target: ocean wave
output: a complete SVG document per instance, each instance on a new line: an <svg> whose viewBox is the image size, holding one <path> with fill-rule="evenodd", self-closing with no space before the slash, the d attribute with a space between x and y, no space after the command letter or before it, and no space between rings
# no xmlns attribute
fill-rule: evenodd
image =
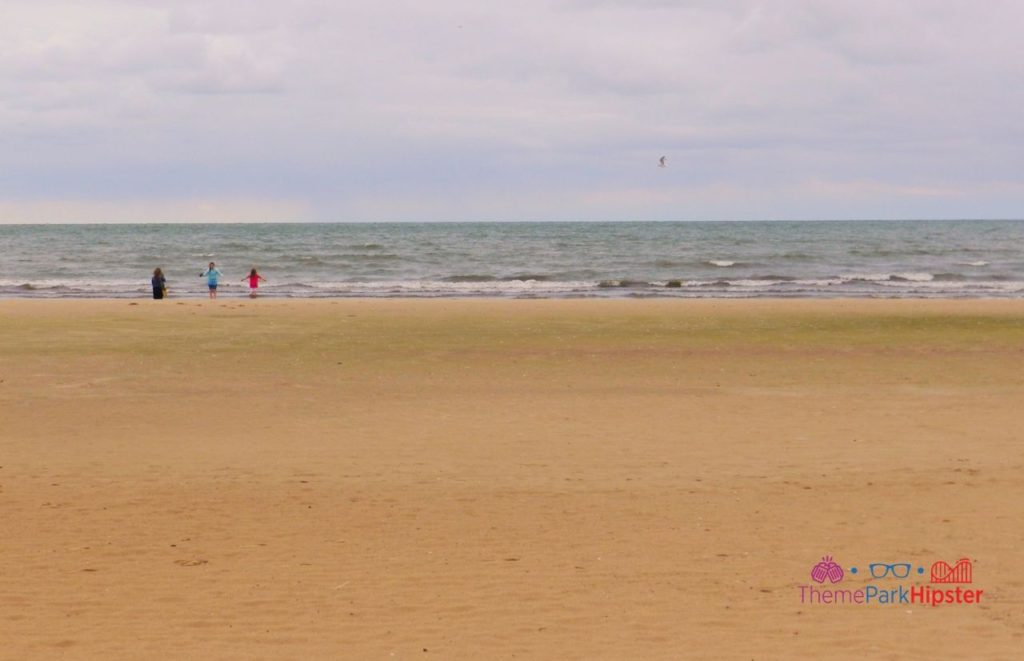
<svg viewBox="0 0 1024 661"><path fill-rule="evenodd" d="M364 263L371 263L383 261L394 261L408 259L402 255L391 253L373 253L369 254L353 253L341 253L341 254L331 256L339 259Z"/></svg>
<svg viewBox="0 0 1024 661"><path fill-rule="evenodd" d="M454 283L469 283L492 282L498 279L494 276L478 274L460 274L456 275L448 276L442 279L443 282Z"/></svg>
<svg viewBox="0 0 1024 661"><path fill-rule="evenodd" d="M102 289L113 290L145 286L149 286L149 279L125 280L121 279L101 280L94 280L78 278L70 279L56 279L51 278L26 281L18 279L0 279L0 288L17 288L29 290L55 289L59 288L88 290L93 289Z"/></svg>
<svg viewBox="0 0 1024 661"><path fill-rule="evenodd" d="M736 265L736 261L724 260L708 260L704 263L706 264L718 267L730 267Z"/></svg>
<svg viewBox="0 0 1024 661"><path fill-rule="evenodd" d="M323 294L344 296L417 295L424 294L441 296L450 295L489 295L496 296L526 294L541 294L562 295L572 293L583 293L597 288L598 283L591 281L558 281L548 282L513 280L492 280L481 281L419 280L392 280L368 282L325 282L317 283L313 286Z"/></svg>
<svg viewBox="0 0 1024 661"><path fill-rule="evenodd" d="M316 290L317 286L314 284L302 282L290 282L280 283L268 282L260 286L260 289L269 291L274 290L282 291L305 290Z"/></svg>
<svg viewBox="0 0 1024 661"><path fill-rule="evenodd" d="M350 252L342 252L316 255L285 256L278 258L284 267L293 262L302 266L313 266L338 264L342 262L349 262L370 264L383 261L396 261L408 258L394 253L372 253Z"/></svg>
<svg viewBox="0 0 1024 661"><path fill-rule="evenodd" d="M501 280L506 281L542 282L552 281L554 279L552 276L544 274L519 274L501 278Z"/></svg>
<svg viewBox="0 0 1024 661"><path fill-rule="evenodd" d="M348 280L334 281L288 281L267 283L261 289L265 296L311 298L334 297L443 297L448 296L519 297L657 296L702 297L712 296L771 297L830 296L907 297L966 296L1020 296L1024 291L1024 280L1007 281L940 278L930 280L882 277L865 278L846 276L795 279L733 278L658 280L629 279L577 280L501 279L491 275L464 274L436 280L394 279L371 281ZM149 281L94 281L82 279L30 281L0 280L0 296L56 298L67 297L74 298L145 297L149 291ZM205 284L190 279L180 284L171 281L172 296L180 297L205 296ZM226 295L239 295L245 288L237 283L226 283L221 287Z"/></svg>
<svg viewBox="0 0 1024 661"><path fill-rule="evenodd" d="M600 288L625 288L648 287L657 286L657 285L648 281L624 279L619 280L611 279L599 281L596 285Z"/></svg>
<svg viewBox="0 0 1024 661"><path fill-rule="evenodd" d="M887 281L910 281L917 282L930 281L935 277L930 273L904 272L902 273L880 273L858 274L840 275L840 279L848 281L882 282Z"/></svg>
<svg viewBox="0 0 1024 661"><path fill-rule="evenodd" d="M897 274L892 274L889 278L890 281L900 281L923 282L934 280L934 275L929 273L899 273Z"/></svg>
<svg viewBox="0 0 1024 661"><path fill-rule="evenodd" d="M768 275L755 275L750 277L749 279L754 280L762 280L782 282L794 281L798 279L794 276L789 276L766 274Z"/></svg>
<svg viewBox="0 0 1024 661"><path fill-rule="evenodd" d="M0 279L0 296L54 298L107 298L136 297L147 294L151 291L150 279L147 277L138 279L90 279L84 278L62 279L42 279L25 282L20 280ZM167 282L172 295L191 296L206 294L206 281L198 278L188 278L184 280L172 279ZM243 291L244 287L240 283L222 282L220 286L221 290L226 292Z"/></svg>
<svg viewBox="0 0 1024 661"><path fill-rule="evenodd" d="M905 289L909 291L920 290L950 291L1005 292L1024 292L1024 282L1018 281L932 281L924 282L904 283L889 281L877 283L883 287Z"/></svg>
<svg viewBox="0 0 1024 661"><path fill-rule="evenodd" d="M950 253L950 250L946 249L933 248L929 249L923 248L914 248L892 249L885 248L871 249L861 249L855 248L848 251L850 255L872 258L877 257L902 257L939 256Z"/></svg>
<svg viewBox="0 0 1024 661"><path fill-rule="evenodd" d="M546 282L555 280L552 276L544 274L518 274L507 276L497 276L486 274L454 274L441 279L445 282L493 282L497 281L510 282Z"/></svg>

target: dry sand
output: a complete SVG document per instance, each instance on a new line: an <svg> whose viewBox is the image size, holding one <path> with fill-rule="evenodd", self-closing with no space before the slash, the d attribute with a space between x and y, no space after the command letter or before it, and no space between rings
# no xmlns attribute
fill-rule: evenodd
<svg viewBox="0 0 1024 661"><path fill-rule="evenodd" d="M2 301L0 312L0 658L391 659L565 659L1020 658L1024 642L1024 301L267 301L164 301ZM824 553L842 564L973 559L975 587L986 590L981 605L864 607L800 604L798 588ZM864 585L848 572L843 588Z"/></svg>

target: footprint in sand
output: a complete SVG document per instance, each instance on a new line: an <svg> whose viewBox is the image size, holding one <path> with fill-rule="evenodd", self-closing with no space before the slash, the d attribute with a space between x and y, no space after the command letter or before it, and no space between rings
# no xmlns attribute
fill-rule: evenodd
<svg viewBox="0 0 1024 661"><path fill-rule="evenodd" d="M173 561L177 564L183 566L197 566L207 564L209 560L201 559L180 559Z"/></svg>

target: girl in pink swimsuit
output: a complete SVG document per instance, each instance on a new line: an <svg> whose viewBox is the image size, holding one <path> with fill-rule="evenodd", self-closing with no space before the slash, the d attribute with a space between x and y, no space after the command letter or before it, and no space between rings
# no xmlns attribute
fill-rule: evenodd
<svg viewBox="0 0 1024 661"><path fill-rule="evenodd" d="M243 282L248 280L249 286L249 294L250 298L255 298L257 294L257 290L260 281L266 282L266 279L258 273L256 268L254 266L247 277L242 279Z"/></svg>

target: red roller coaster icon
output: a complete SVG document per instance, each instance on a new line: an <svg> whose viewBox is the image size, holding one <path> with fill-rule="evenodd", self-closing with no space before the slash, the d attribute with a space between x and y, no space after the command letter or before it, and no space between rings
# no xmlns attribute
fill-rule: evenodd
<svg viewBox="0 0 1024 661"><path fill-rule="evenodd" d="M941 560L936 562L931 566L930 577L932 583L943 583L947 584L966 583L972 583L972 564L969 558L961 558L952 566Z"/></svg>

